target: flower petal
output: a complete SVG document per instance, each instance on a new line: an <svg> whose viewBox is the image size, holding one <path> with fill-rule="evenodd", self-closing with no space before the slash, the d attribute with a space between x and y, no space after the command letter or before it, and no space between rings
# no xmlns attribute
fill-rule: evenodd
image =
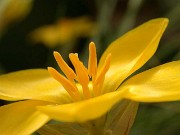
<svg viewBox="0 0 180 135"><path fill-rule="evenodd" d="M18 0L9 0L5 1L1 0L0 3L0 21L1 19L0 24L0 32L1 32L10 24L17 21L20 21L26 17L30 12L33 6L33 0L20 1Z"/></svg>
<svg viewBox="0 0 180 135"><path fill-rule="evenodd" d="M151 20L147 22L133 30L129 32L112 43L110 45L101 58L98 67L98 71L102 67L106 57L110 52L112 55L111 62L111 66L106 75L106 78L104 83L103 92L107 92L116 90L117 88L123 80L138 69L148 61L152 56L156 50L160 39L168 23L168 19L164 18L161 18L157 19Z"/></svg>
<svg viewBox="0 0 180 135"><path fill-rule="evenodd" d="M118 91L114 92L108 93L98 97L93 98L78 102L70 104L59 105L45 106L39 106L38 109L47 115L51 118L57 120L67 122L83 122L97 118L101 116L110 110L112 106L116 104L117 102L121 100L123 96L123 92L121 91Z"/></svg>
<svg viewBox="0 0 180 135"><path fill-rule="evenodd" d="M121 86L120 86L119 90L123 90L128 91L125 97L129 99L141 102L154 102L169 101L173 101L180 100L180 61L176 61L168 63L167 63L163 65L156 67L141 73L133 77L128 80Z"/></svg>
<svg viewBox="0 0 180 135"><path fill-rule="evenodd" d="M64 18L60 20L56 23L52 25L43 26L31 32L29 36L32 41L36 43L41 42L42 42L48 47L53 48L57 46L58 45L68 44L68 43L73 41L80 37L87 37L92 35L95 34L96 30L96 23L90 20L92 19L86 16L81 16L83 17L80 17L72 19L68 18Z"/></svg>
<svg viewBox="0 0 180 135"><path fill-rule="evenodd" d="M47 102L39 101L27 100L29 101L22 101L14 103L0 107L0 120L1 122L0 127L0 131L1 135L25 135L30 134L35 131L43 125L48 121L49 121L49 117L44 114L43 114L38 111L37 111L35 107L39 105L45 105L49 104Z"/></svg>
<svg viewBox="0 0 180 135"><path fill-rule="evenodd" d="M32 99L41 100L54 102L59 103L70 102L70 97L66 91L64 89L60 83L59 83L51 77L47 71L48 70L42 69L32 69L30 70L26 70L14 72L0 76L0 98L4 100L13 100Z"/></svg>

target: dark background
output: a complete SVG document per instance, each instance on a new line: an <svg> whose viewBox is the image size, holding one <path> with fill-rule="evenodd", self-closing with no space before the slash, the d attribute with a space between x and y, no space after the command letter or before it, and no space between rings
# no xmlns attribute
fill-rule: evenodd
<svg viewBox="0 0 180 135"><path fill-rule="evenodd" d="M161 40L159 47L155 55L151 59L141 70L153 67L174 60L179 60L180 56L180 1L178 0L121 0L103 0L105 1L97 0L34 0L32 9L26 17L20 21L11 23L1 35L0 40L0 72L1 74L24 69L35 68L46 68L46 67L54 64L52 53L55 50L64 50L63 53L68 55L69 51L66 51L66 45L58 45L53 48L49 48L42 43L35 44L27 39L28 34L37 28L44 25L53 24L59 19L68 17L69 18L74 18L87 15L94 21L96 22L99 30L96 34L88 38L80 37L77 40L73 45L73 50L79 53L83 60L86 59L86 51L84 51L87 47L89 41L93 40L97 44L98 56L100 56L109 43L129 30L150 19L161 17L166 17L170 19L169 25ZM177 135L179 130L180 122L180 106L179 102L173 102L169 103L147 104L140 105L137 117L134 125L131 131L130 135ZM4 102L0 103L4 105Z"/></svg>

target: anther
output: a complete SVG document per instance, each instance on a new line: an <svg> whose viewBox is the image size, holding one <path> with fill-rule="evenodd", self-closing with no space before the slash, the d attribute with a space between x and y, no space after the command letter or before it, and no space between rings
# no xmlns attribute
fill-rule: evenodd
<svg viewBox="0 0 180 135"><path fill-rule="evenodd" d="M111 54L107 54L109 55L107 56L104 64L100 72L97 76L93 84L93 87L94 95L97 96L101 94L101 89L104 82L105 76L110 66Z"/></svg>
<svg viewBox="0 0 180 135"><path fill-rule="evenodd" d="M88 68L89 76L95 78L95 77L97 70L97 62L96 49L95 45L92 41L89 45L89 55Z"/></svg>
<svg viewBox="0 0 180 135"><path fill-rule="evenodd" d="M55 79L62 84L62 85L72 98L74 102L75 101L81 100L80 99L80 97L79 92L77 88L77 87L74 86L71 81L67 79L63 76L57 71L53 68L52 67L48 67L48 71L54 79Z"/></svg>
<svg viewBox="0 0 180 135"><path fill-rule="evenodd" d="M86 99L91 97L91 94L88 87L89 81L88 71L87 70L83 64L79 59L77 55L72 53L68 55L70 56L69 57L75 69L77 76L76 80L82 85L83 90L83 94Z"/></svg>
<svg viewBox="0 0 180 135"><path fill-rule="evenodd" d="M58 52L54 51L54 56L60 68L64 73L68 79L72 81L76 78L76 74L74 72L67 64L63 59L62 57Z"/></svg>

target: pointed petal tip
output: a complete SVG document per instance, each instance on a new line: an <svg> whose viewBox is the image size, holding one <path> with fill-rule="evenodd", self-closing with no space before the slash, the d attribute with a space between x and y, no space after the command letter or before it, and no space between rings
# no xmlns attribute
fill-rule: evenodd
<svg viewBox="0 0 180 135"><path fill-rule="evenodd" d="M158 23L162 23L162 26L163 24L166 28L167 24L168 26L169 20L168 18L158 18L156 19L150 20L155 22Z"/></svg>
<svg viewBox="0 0 180 135"><path fill-rule="evenodd" d="M158 19L163 21L167 23L169 22L169 19L167 18L158 18Z"/></svg>
<svg viewBox="0 0 180 135"><path fill-rule="evenodd" d="M161 18L163 23L163 24L167 26L169 22L169 19L167 18Z"/></svg>
<svg viewBox="0 0 180 135"><path fill-rule="evenodd" d="M164 22L169 23L169 19L167 18L163 18L164 20Z"/></svg>

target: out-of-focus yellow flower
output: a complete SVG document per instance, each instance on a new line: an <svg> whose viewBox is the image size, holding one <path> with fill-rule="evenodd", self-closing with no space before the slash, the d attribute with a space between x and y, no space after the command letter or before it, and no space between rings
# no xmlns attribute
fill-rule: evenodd
<svg viewBox="0 0 180 135"><path fill-rule="evenodd" d="M60 20L55 24L51 25L43 26L33 31L30 35L31 39L36 43L38 42L42 42L43 43L49 47L54 47L58 45L59 44L65 44L73 41L79 37L87 37L93 35L96 31L96 24L90 18L86 17L81 17L72 19L69 18L65 18Z"/></svg>
<svg viewBox="0 0 180 135"><path fill-rule="evenodd" d="M15 21L18 21L24 18L30 11L32 7L33 1L34 0L1 0L0 3L0 32L1 32L11 23Z"/></svg>
<svg viewBox="0 0 180 135"><path fill-rule="evenodd" d="M6 100L24 100L0 107L0 119L1 123L0 128L0 132L6 134L30 134L51 119L58 120L62 122L78 122L82 123L91 120L96 119L105 114L117 103L124 99L128 99L140 102L154 102L175 101L180 99L180 61L170 62L143 72L134 76L129 79L125 80L128 77L147 62L155 52L161 37L168 23L168 19L164 18L160 18L149 21L124 35L112 43L103 54L97 68L96 50L95 45L92 41L89 46L89 61L87 69L78 58L78 54L70 54L69 56L71 61L75 68L75 72L66 64L59 53L55 52L54 55L57 62L66 77L60 74L53 68L49 67L48 70L40 69L34 69L15 72L0 76L0 98ZM48 71L53 76L54 77L49 76Z"/></svg>

